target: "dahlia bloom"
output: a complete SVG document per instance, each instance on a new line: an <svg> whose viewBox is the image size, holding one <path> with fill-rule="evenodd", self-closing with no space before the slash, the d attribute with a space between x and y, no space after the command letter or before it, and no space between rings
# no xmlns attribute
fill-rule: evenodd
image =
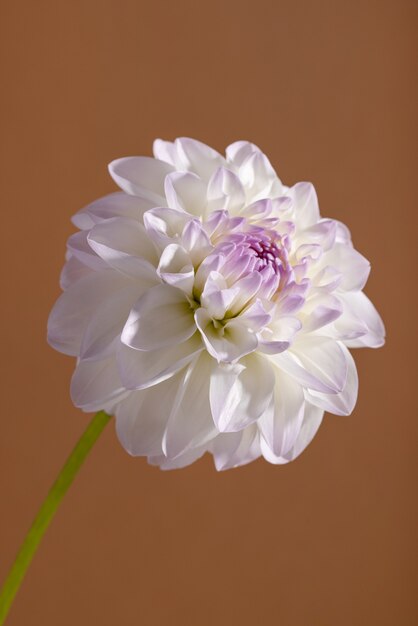
<svg viewBox="0 0 418 626"><path fill-rule="evenodd" d="M289 463L303 451L318 430L325 411L339 415L349 415L357 401L358 379L355 365L348 348L381 346L384 342L384 326L377 312L362 290L369 276L370 264L353 246L349 231L341 222L320 217L315 188L305 181L290 187L283 185L266 156L252 143L240 141L228 146L225 157L198 141L182 137L174 142L155 141L153 157L120 158L109 165L110 174L121 190L91 203L72 218L79 231L69 237L66 263L61 276L62 294L49 315L48 340L55 349L78 358L70 389L74 404L86 411L105 410L115 416L117 433L122 444L131 455L145 455L151 463L166 469L184 467L210 451L219 470L239 466L262 456L273 464Z"/></svg>

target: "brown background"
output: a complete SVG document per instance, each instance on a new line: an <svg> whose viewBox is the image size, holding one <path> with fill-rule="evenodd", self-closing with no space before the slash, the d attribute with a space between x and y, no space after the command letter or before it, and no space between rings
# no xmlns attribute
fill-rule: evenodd
<svg viewBox="0 0 418 626"><path fill-rule="evenodd" d="M295 463L279 468L262 461L218 475L209 457L184 470L167 474L125 454L110 425L76 480L47 535L18 596L8 622L9 626L260 625L301 626L416 625L416 492L417 442L415 353L416 283L411 274L415 263L417 198L414 111L416 103L416 13L414 1L192 1L90 0L1 2L1 155L2 351L0 577L4 576L34 514L69 451L86 424L87 416L71 406L68 387L74 361L49 349L44 338L47 315L57 295L66 237L72 232L69 216L89 201L115 189L105 167L114 157L150 153L153 137L193 136L221 149L240 138L253 140L267 152L285 183L311 179L317 187L323 214L348 222L358 249L370 257L373 268L367 291L387 322L388 340L384 350L355 351L361 384L358 406L350 418L328 416L310 449Z"/></svg>

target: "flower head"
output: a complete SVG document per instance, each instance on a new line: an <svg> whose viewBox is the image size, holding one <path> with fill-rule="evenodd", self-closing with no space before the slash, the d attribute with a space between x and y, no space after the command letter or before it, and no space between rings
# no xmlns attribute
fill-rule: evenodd
<svg viewBox="0 0 418 626"><path fill-rule="evenodd" d="M261 456L277 465L295 459L312 440L326 411L340 415L350 414L356 402L358 382L355 365L348 348L381 346L384 342L384 326L377 312L362 290L370 272L369 262L353 248L349 230L339 221L321 218L314 188L309 182L286 187L280 181L266 156L253 144L241 141L228 146L225 157L198 141L182 138L172 143L158 140L154 144L154 158L142 157L123 158L110 163L110 174L122 190L91 203L72 218L79 231L69 238L67 260L60 279L64 291L49 316L48 341L59 351L78 357L71 388L74 404L87 411L103 409L115 415L118 435L124 447L133 455L146 455L151 463L169 469L188 465L208 451L213 454L217 470L243 465Z"/></svg>

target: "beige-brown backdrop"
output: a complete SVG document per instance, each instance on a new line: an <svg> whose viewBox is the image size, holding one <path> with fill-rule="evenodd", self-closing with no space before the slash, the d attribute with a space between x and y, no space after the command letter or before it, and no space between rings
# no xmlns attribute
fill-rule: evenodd
<svg viewBox="0 0 418 626"><path fill-rule="evenodd" d="M281 468L259 461L241 469L217 474L209 457L179 472L164 473L124 453L110 425L73 485L35 559L10 615L9 626L186 626L273 625L288 626L411 626L418 623L416 599L416 497L417 441L415 353L416 285L411 276L415 262L417 197L414 110L416 103L416 3L405 0L275 0L267 1L17 0L1 3L1 309L1 457L0 578L4 576L38 506L89 417L72 407L68 388L74 361L51 350L44 339L47 314L59 293L58 280L72 213L93 199L115 189L105 166L118 156L149 154L154 137L194 136L221 150L234 139L249 139L264 148L285 183L311 179L317 187L323 214L345 221L352 230L356 247L372 260L372 274L366 290L382 314L388 329L387 347L378 351L355 351L361 381L359 402L351 418L328 416L312 445L298 461Z"/></svg>

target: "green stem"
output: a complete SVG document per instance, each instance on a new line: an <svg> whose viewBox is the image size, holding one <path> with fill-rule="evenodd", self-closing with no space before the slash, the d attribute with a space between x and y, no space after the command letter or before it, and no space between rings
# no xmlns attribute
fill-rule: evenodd
<svg viewBox="0 0 418 626"><path fill-rule="evenodd" d="M11 605L39 544L57 509L59 504L69 487L83 462L104 428L112 417L101 410L94 416L73 450L42 505L23 543L0 593L0 626L3 625Z"/></svg>

